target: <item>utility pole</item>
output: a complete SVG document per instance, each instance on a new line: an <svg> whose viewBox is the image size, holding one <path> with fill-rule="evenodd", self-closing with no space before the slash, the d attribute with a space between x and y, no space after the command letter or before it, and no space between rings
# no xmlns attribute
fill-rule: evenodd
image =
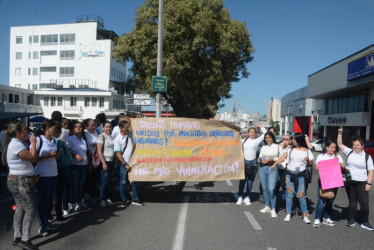
<svg viewBox="0 0 374 250"><path fill-rule="evenodd" d="M158 44L157 63L157 76L162 76L162 62L163 42L163 0L159 0L159 7L158 26ZM156 97L156 117L159 118L161 117L161 94L157 92Z"/></svg>

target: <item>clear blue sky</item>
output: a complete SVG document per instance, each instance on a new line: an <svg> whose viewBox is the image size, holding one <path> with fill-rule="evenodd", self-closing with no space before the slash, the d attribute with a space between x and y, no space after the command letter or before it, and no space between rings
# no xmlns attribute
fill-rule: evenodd
<svg viewBox="0 0 374 250"><path fill-rule="evenodd" d="M267 115L267 104L272 96L279 99L286 94L307 85L307 76L345 57L374 43L374 11L374 0L308 0L224 0L224 4L229 10L232 18L246 23L255 49L254 60L247 65L251 75L247 78L233 84L232 90L233 98L225 101L226 107L218 110L231 112L235 101L238 110L238 102L242 102L242 107L245 113L259 112ZM96 14L104 18L104 25L107 29L114 30L119 36L130 31L134 23L135 11L143 2L142 0L32 0L0 0L0 49L0 84L8 85L9 79L9 42L10 26L17 26L74 23L76 15Z"/></svg>

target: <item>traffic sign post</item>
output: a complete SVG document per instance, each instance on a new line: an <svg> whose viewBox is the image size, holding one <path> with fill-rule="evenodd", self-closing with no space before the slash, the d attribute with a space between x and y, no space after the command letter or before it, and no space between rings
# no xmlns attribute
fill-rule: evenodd
<svg viewBox="0 0 374 250"><path fill-rule="evenodd" d="M167 90L167 77L161 76L153 76L152 79L152 91L157 92L166 92Z"/></svg>

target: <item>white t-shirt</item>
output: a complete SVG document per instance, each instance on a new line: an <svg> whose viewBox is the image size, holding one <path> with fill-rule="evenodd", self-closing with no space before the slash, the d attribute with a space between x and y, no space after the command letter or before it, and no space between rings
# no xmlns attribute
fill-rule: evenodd
<svg viewBox="0 0 374 250"><path fill-rule="evenodd" d="M111 136L104 133L103 133L99 135L97 140L97 144L103 144L104 142L106 143L102 146L104 147L103 151L103 155L106 162L109 162L114 160L114 141ZM105 141L104 139L105 137Z"/></svg>
<svg viewBox="0 0 374 250"><path fill-rule="evenodd" d="M300 172L305 170L306 168L306 164L305 157L307 157L308 155L310 161L314 160L314 158L313 154L310 149L303 151L305 150L298 150L295 148L290 148L287 150L288 156L287 154L287 159L288 163L287 168L289 171L295 171L299 170Z"/></svg>
<svg viewBox="0 0 374 250"><path fill-rule="evenodd" d="M246 141L246 139L242 139L242 146L245 160L252 160L256 158L257 149L260 143L263 141L265 133L267 132L265 128L261 128L262 134L262 135L255 139L248 138ZM244 140L246 142L243 144Z"/></svg>
<svg viewBox="0 0 374 250"><path fill-rule="evenodd" d="M120 129L118 125L113 128L112 133L111 135L114 140L120 132Z"/></svg>
<svg viewBox="0 0 374 250"><path fill-rule="evenodd" d="M97 141L98 135L96 129L93 134L89 133L86 129L84 132L87 140L87 142L91 155L93 154L93 151L97 143Z"/></svg>
<svg viewBox="0 0 374 250"><path fill-rule="evenodd" d="M363 151L359 154L353 151L349 156L347 159L347 164L346 168L350 171L352 178L352 180L357 181L367 181L368 179L368 175L366 167L365 158L365 154L367 154ZM374 170L373 161L370 155L369 154L368 163L367 161L368 170ZM347 156L352 150L351 148L345 147L343 151L343 153Z"/></svg>
<svg viewBox="0 0 374 250"><path fill-rule="evenodd" d="M278 160L278 159L282 154L283 150L276 144L274 143L269 146L270 145L264 145L261 149L259 157L260 157L264 159L266 157L270 157L274 158L274 161Z"/></svg>
<svg viewBox="0 0 374 250"><path fill-rule="evenodd" d="M331 155L331 156L325 153L320 154L318 155L316 160L316 164L318 164L319 161L328 160L333 159L337 157L340 163L341 162L342 164L343 160L342 158L339 154L333 155Z"/></svg>
<svg viewBox="0 0 374 250"><path fill-rule="evenodd" d="M58 139L66 143L67 143L67 140L69 136L70 130L63 128L62 129L61 134L59 138Z"/></svg>
<svg viewBox="0 0 374 250"><path fill-rule="evenodd" d="M123 152L121 151L125 148L126 142L126 138L128 137L127 145L126 149L122 155L127 164L128 163L129 163L132 150L132 140L130 136L128 135L122 136L124 135L118 134L114 141L114 152Z"/></svg>
<svg viewBox="0 0 374 250"><path fill-rule="evenodd" d="M39 161L36 162L35 170L35 174L38 175L38 174L42 177L51 177L56 176L58 175L56 158L50 158ZM46 156L50 154L50 152L57 152L57 146L56 142L53 138L50 143L47 139L43 136L45 135L41 135L36 137L37 141L36 144L36 148L37 152L39 149L39 153L38 156ZM43 140L42 146L40 149L40 139Z"/></svg>
<svg viewBox="0 0 374 250"><path fill-rule="evenodd" d="M8 146L7 153L7 163L9 167L9 175L29 176L33 176L34 174L34 168L31 162L28 161L20 158L18 155L21 151L27 149L23 143L19 140L13 137Z"/></svg>
<svg viewBox="0 0 374 250"><path fill-rule="evenodd" d="M72 157L72 164L77 165L86 165L88 164L87 153L87 146L86 142L83 138L83 136L80 140L76 135L71 135L73 136L69 136L67 142L67 147L71 152L73 154L77 154L83 157L83 159L80 163L75 157Z"/></svg>

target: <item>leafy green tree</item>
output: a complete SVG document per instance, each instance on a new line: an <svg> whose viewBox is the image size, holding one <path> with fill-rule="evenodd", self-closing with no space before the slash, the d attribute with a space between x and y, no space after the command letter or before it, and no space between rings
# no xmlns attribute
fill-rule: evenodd
<svg viewBox="0 0 374 250"><path fill-rule="evenodd" d="M223 6L222 0L165 0L164 4L163 68L162 75L168 78L167 92L161 94L171 106L178 117L208 118L213 116L217 109L223 106L219 101L230 98L231 83L238 82L240 78L250 76L245 65L253 59L252 54L254 50L246 24L230 18L229 10ZM158 0L146 0L142 6L136 11L135 25L130 33L122 35L117 41L113 56L116 61L131 61L130 76L136 92L145 91L154 97L156 93L152 92L151 78L156 74L157 66L158 14Z"/></svg>

